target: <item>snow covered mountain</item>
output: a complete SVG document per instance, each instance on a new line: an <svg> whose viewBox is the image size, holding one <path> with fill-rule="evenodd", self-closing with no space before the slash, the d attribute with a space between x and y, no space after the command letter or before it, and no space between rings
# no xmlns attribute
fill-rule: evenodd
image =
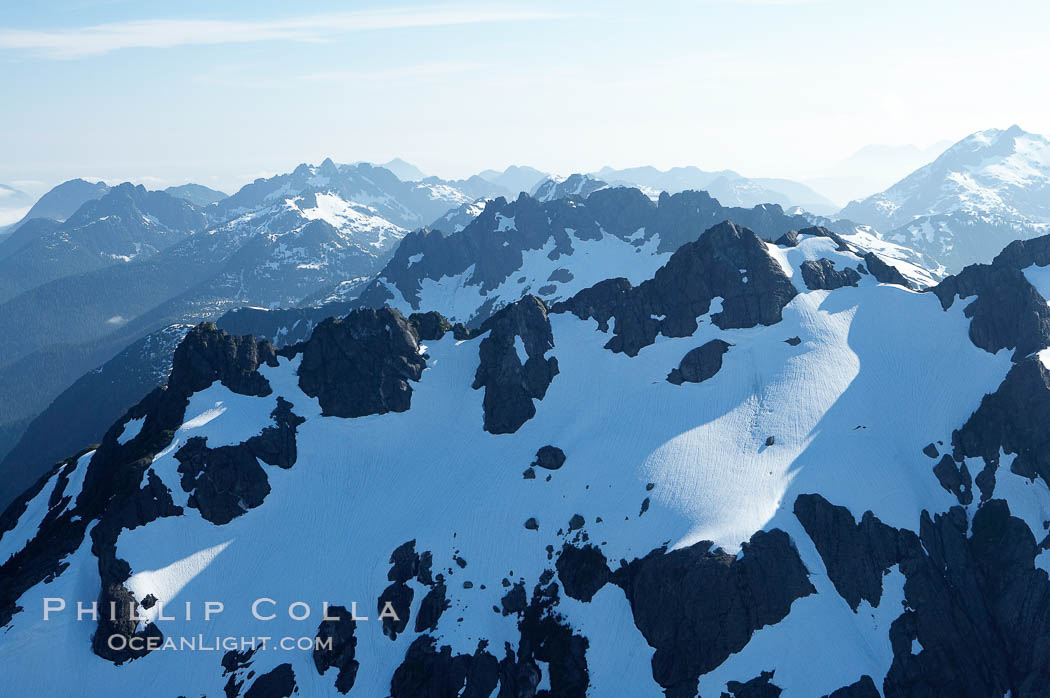
<svg viewBox="0 0 1050 698"><path fill-rule="evenodd" d="M786 214L779 205L763 205L749 209L725 207L705 192L688 191L670 196L663 193L655 202L635 188L600 188L587 197L541 201L524 194L509 202L501 197L487 203L481 213L460 231L420 230L407 235L374 283L361 293L361 302L374 307L389 305L406 313L434 309L452 320L475 326L499 309L530 292L552 304L604 279L621 276L636 284L652 275L679 247L720 221L730 220L753 229L767 240L776 240L794 230L813 228L806 216ZM919 287L933 283L928 273L894 254L891 245L874 239L879 253ZM858 236L840 244L864 252L873 250Z"/></svg>
<svg viewBox="0 0 1050 698"><path fill-rule="evenodd" d="M975 133L952 146L931 163L917 170L885 191L860 201L852 202L839 213L840 217L872 225L887 239L931 256L953 271L970 263L989 259L1012 239L1034 237L1050 230L1050 140L1013 126L1005 130L992 129Z"/></svg>
<svg viewBox="0 0 1050 698"><path fill-rule="evenodd" d="M573 196L585 198L595 191L609 186L607 183L589 175L576 173L565 178L557 177L551 177L539 183L531 193L532 197L543 202Z"/></svg>
<svg viewBox="0 0 1050 698"><path fill-rule="evenodd" d="M258 179L208 210L209 219L216 223L231 220L247 213L280 203L288 197L310 191L331 193L358 207L367 207L373 215L378 216L398 226L410 229L425 225L450 209L478 198L456 188L437 178L432 178L418 182L404 182L388 170L365 163L338 165L328 158L320 166L302 164L289 173L265 179Z"/></svg>
<svg viewBox="0 0 1050 698"><path fill-rule="evenodd" d="M317 325L307 340L281 349L202 324L178 345L169 381L113 423L100 445L59 463L0 518L0 666L20 668L5 686L16 694L74 695L419 696L963 696L1039 695L1050 682L1050 587L1046 532L1050 454L1043 425L1050 416L1050 237L1012 244L991 264L972 267L925 293L912 291L875 255L860 256L821 229L768 242L744 227L720 222L689 235L637 282L609 277L550 305L531 295L507 305L473 332L433 314L363 308ZM520 237L539 229L540 213L570 217L584 237L566 236L573 248L592 238L602 207L644 197L611 188L580 202L493 202L474 225L516 226ZM650 203L640 246L672 244L661 217L697 210L695 194ZM450 298L466 292L450 277L442 282ZM264 651L240 642L241 638L269 638ZM470 240L471 226L445 239Z"/></svg>

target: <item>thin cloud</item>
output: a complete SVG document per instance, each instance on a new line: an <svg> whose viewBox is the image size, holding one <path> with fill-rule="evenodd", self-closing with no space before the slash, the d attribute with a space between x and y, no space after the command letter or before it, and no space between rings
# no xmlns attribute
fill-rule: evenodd
<svg viewBox="0 0 1050 698"><path fill-rule="evenodd" d="M384 70L366 71L331 71L314 73L302 75L299 79L310 82L371 81L386 81L404 78L421 78L473 71L479 69L479 64L464 62L436 62L431 63L392 68Z"/></svg>
<svg viewBox="0 0 1050 698"><path fill-rule="evenodd" d="M547 20L561 18L567 15L544 11L506 7L448 7L444 8L406 8L321 14L265 21L166 19L122 22L51 31L0 29L0 49L23 51L55 59L68 59L99 55L127 48L171 48L176 46L266 42L270 41L325 42L345 33L391 29L435 27L487 23Z"/></svg>

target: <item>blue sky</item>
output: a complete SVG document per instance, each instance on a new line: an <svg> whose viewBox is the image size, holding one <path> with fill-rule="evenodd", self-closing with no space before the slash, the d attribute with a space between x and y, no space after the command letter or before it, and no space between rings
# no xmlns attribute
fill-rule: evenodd
<svg viewBox="0 0 1050 698"><path fill-rule="evenodd" d="M706 169L730 168L752 176L812 177L869 143L926 145L985 128L1018 124L1030 131L1050 133L1050 97L1041 73L1050 60L1045 38L1050 6L1041 2L841 2L814 0L700 0L689 2L378 3L184 2L177 3L69 0L44 4L0 0L0 153L0 182L24 182L29 189L76 176L139 180L156 186L193 180L230 189L259 175L288 170L299 162L407 159L430 173L451 177L519 162L562 173L613 166L694 164Z"/></svg>

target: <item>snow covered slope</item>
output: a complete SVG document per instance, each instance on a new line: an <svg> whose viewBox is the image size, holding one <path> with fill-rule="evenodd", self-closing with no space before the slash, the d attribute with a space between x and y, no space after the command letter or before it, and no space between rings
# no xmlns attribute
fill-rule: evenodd
<svg viewBox="0 0 1050 698"><path fill-rule="evenodd" d="M850 204L839 213L841 217L871 225L883 233L885 238L933 256L950 269L957 270L974 261L986 261L1011 240L1045 234L1050 224L1050 141L1039 135L1027 133L1015 125L1006 130L992 129L975 133L952 146L936 159L883 192Z"/></svg>
<svg viewBox="0 0 1050 698"><path fill-rule="evenodd" d="M317 325L308 341L275 352L269 344L200 325L181 342L169 381L114 423L99 447L60 464L0 517L0 666L19 668L4 684L17 695L348 695L404 697L522 695L566 696L825 695L850 685L849 695L1038 695L1050 678L1040 650L1050 639L1048 559L1038 544L1050 504L1050 450L1043 425L1050 416L1050 372L1038 353L1050 345L1050 307L1036 288L1050 264L1050 237L1010 246L992 265L974 267L925 294L879 280L891 274L876 256L859 257L825 234L790 235L777 245L733 224L719 224L682 245L646 281L604 280L549 308L532 295L507 306L473 333L432 315L365 309ZM77 617L76 602L100 601L101 618ZM240 637L270 637L265 650L240 645Z"/></svg>

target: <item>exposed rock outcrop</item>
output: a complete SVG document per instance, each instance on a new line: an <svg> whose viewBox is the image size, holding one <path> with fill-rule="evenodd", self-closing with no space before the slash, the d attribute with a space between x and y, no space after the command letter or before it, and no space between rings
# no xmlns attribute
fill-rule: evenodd
<svg viewBox="0 0 1050 698"><path fill-rule="evenodd" d="M597 546L589 544L579 548L567 543L563 547L556 563L556 568L565 593L571 598L588 603L593 597L610 579L610 572L605 556Z"/></svg>
<svg viewBox="0 0 1050 698"><path fill-rule="evenodd" d="M408 381L419 381L426 364L419 350L419 336L415 327L395 309L357 309L343 318L332 318L320 323L307 341L280 349L281 355L290 358L301 353L302 360L298 370L300 388L309 396L318 398L323 414L347 418L392 412L403 412L409 409L412 389Z"/></svg>
<svg viewBox="0 0 1050 698"><path fill-rule="evenodd" d="M1018 361L1032 353L1050 345L1050 307L1019 269L1004 264L970 265L957 275L948 277L930 290L937 296L945 310L953 306L956 297L963 300L976 296L964 309L964 315L970 319L969 337L975 345L991 353L1007 348L1014 350L1014 360Z"/></svg>
<svg viewBox="0 0 1050 698"><path fill-rule="evenodd" d="M980 405L963 426L952 434L953 455L958 462L966 457L983 458L993 471L999 464L1000 450L1007 454L1017 454L1011 465L1011 471L1031 479L1038 476L1050 485L1050 431L1046 426L1050 421L1050 371L1036 355L1023 360L1013 366L997 390L982 399ZM985 499L993 494L981 489ZM986 481L978 477L979 487Z"/></svg>
<svg viewBox="0 0 1050 698"><path fill-rule="evenodd" d="M336 620L323 620L317 630L315 647L313 653L314 664L319 674L324 675L331 667L338 669L334 686L342 694L348 693L355 683L359 664L355 659L357 640L355 636L356 623L351 614L342 606L328 607L327 616Z"/></svg>
<svg viewBox="0 0 1050 698"><path fill-rule="evenodd" d="M885 261L873 252L867 252L864 256L864 263L868 271L875 279L881 283L895 284L908 288L914 287L898 269Z"/></svg>
<svg viewBox="0 0 1050 698"><path fill-rule="evenodd" d="M789 536L778 528L767 532L758 532L744 545L740 557L729 554L706 541L668 552L663 547L629 563L623 561L611 580L622 588L631 606L636 625L655 652L652 661L653 676L669 698L695 697L698 678L721 664L727 657L743 648L757 629L778 622L787 615L794 600L816 592Z"/></svg>
<svg viewBox="0 0 1050 698"><path fill-rule="evenodd" d="M513 433L536 414L534 399L542 400L558 369L557 358L544 356L555 345L546 307L541 300L533 296L526 296L494 315L481 326L488 334L479 345L480 361L472 388L486 388L483 400L485 430L494 434ZM526 356L521 357L517 344L522 346Z"/></svg>
<svg viewBox="0 0 1050 698"><path fill-rule="evenodd" d="M291 664L283 663L266 673L259 676L244 694L244 698L289 698L296 692L297 688L295 677Z"/></svg>
<svg viewBox="0 0 1050 698"><path fill-rule="evenodd" d="M836 270L833 262L825 257L815 261L807 260L801 263L801 273L806 287L811 290L834 290L846 286L857 286L861 278L859 273L854 268L846 267L841 270Z"/></svg>
<svg viewBox="0 0 1050 698"><path fill-rule="evenodd" d="M491 695L499 681L499 663L495 657L486 651L484 643L479 644L473 655L453 655L451 647L445 645L437 649L435 639L428 635L421 635L412 642L401 665L396 669L391 680L390 693L391 698L419 698L423 696L441 698L461 696L465 698L483 698Z"/></svg>
<svg viewBox="0 0 1050 698"><path fill-rule="evenodd" d="M623 278L603 281L554 306L553 312L571 312L582 319L594 318L602 331L608 331L610 320L615 319L613 336L606 345L608 349L634 356L644 347L653 343L658 333L670 337L691 336L697 329L697 318L708 313L715 298L722 298L721 310L711 315L711 321L721 329L752 327L759 324L768 325L780 322L782 309L798 293L777 261L770 256L764 242L754 232L725 221L707 230L696 241L683 245L652 278L635 287Z"/></svg>
<svg viewBox="0 0 1050 698"><path fill-rule="evenodd" d="M864 513L859 524L855 523L853 516L845 507L833 505L818 494L803 494L796 498L794 512L815 545L825 565L829 577L838 592L856 613L861 600L865 600L877 608L881 600L883 575L900 559L897 529L883 524L869 511Z"/></svg>

